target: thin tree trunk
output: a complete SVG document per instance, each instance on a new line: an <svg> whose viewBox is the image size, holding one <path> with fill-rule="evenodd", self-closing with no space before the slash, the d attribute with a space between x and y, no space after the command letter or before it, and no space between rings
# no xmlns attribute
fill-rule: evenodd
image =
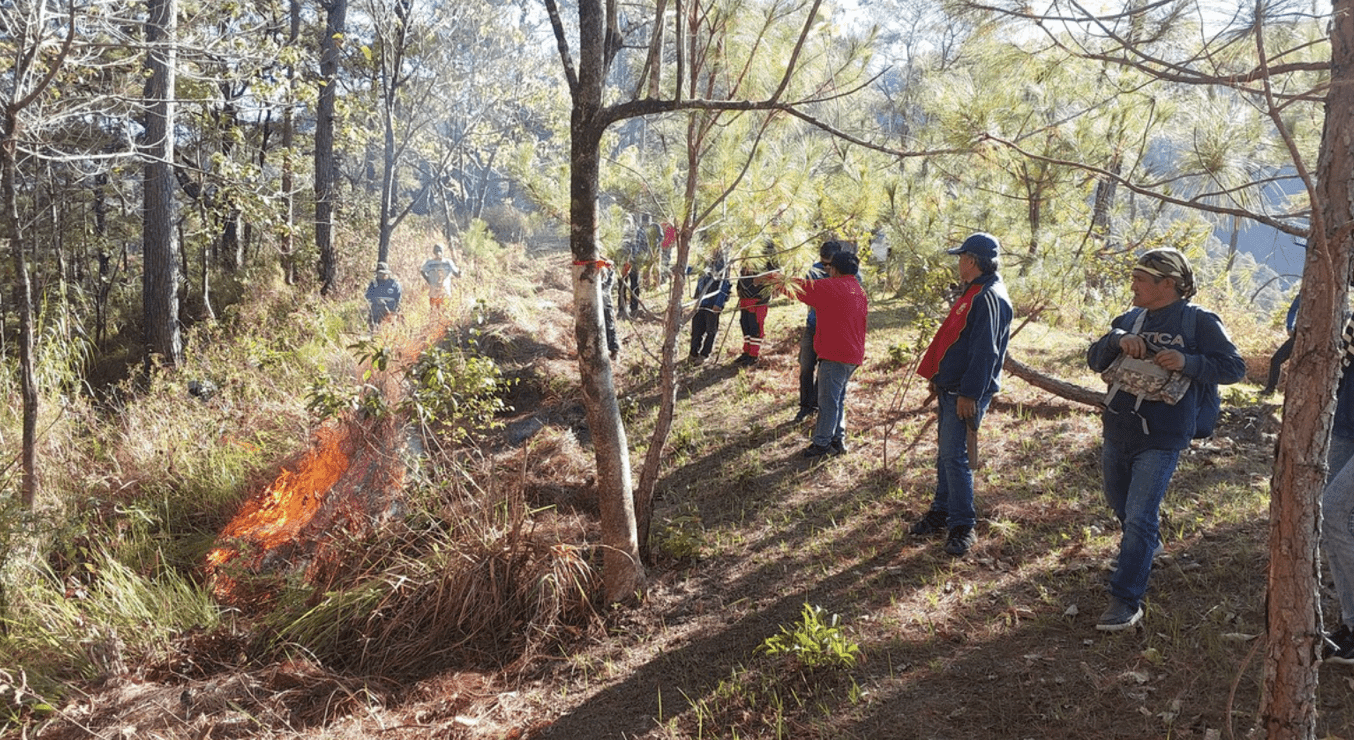
<svg viewBox="0 0 1354 740"><path fill-rule="evenodd" d="M19 358L22 402L21 503L26 508L32 508L36 497L37 483L36 460L36 431L39 402L35 378L32 291L25 245L22 238L16 191L17 164L16 157L19 121L17 110L6 110L3 125L3 139L0 143L0 194L3 198L3 228L14 262L16 281L16 299L19 315Z"/></svg>
<svg viewBox="0 0 1354 740"><path fill-rule="evenodd" d="M1269 740L1314 739L1320 650L1319 543L1320 495L1325 485L1327 452L1339 370L1339 337L1351 268L1351 175L1354 171L1354 154L1348 136L1354 125L1354 0L1335 0L1331 23L1331 74L1303 278L1287 391L1272 482L1266 612L1268 630L1261 723Z"/></svg>
<svg viewBox="0 0 1354 740"><path fill-rule="evenodd" d="M284 202L284 227L280 245L281 262L286 284L295 285L297 276L295 257L295 219L294 166L294 141L296 90L297 86L295 65L288 64L286 69L287 81L287 97L283 112L282 137L283 156L281 186ZM295 47L299 36L301 5L299 0L289 0L289 19L288 46Z"/></svg>
<svg viewBox="0 0 1354 740"><path fill-rule="evenodd" d="M664 313L663 340L660 351L659 385L660 393L658 413L635 493L635 503L638 539L641 556L646 563L652 562L649 544L653 514L653 496L661 470L665 447L675 415L677 395L676 350L678 336L685 325L682 303L685 293L685 268L689 263L691 231L685 224L677 239L675 261L670 280L668 303Z"/></svg>

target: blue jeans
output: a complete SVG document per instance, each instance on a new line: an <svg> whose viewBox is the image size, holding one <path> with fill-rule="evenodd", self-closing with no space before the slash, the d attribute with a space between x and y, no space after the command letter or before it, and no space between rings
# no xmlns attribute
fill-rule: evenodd
<svg viewBox="0 0 1354 740"><path fill-rule="evenodd" d="M1159 508L1179 458L1179 450L1146 449L1131 453L1106 439L1102 455L1103 483L1106 501L1122 525L1122 535L1117 564L1110 581L1110 594L1135 606L1140 604L1146 592L1154 553L1159 541Z"/></svg>
<svg viewBox="0 0 1354 740"><path fill-rule="evenodd" d="M1354 465L1345 465L1354 450L1354 440L1332 434L1328 459L1330 477L1321 498L1321 544L1327 559L1341 608L1341 621L1354 628Z"/></svg>
<svg viewBox="0 0 1354 740"><path fill-rule="evenodd" d="M959 396L956 392L940 391L939 396L938 424L937 481L931 510L947 514L947 527L972 526L977 522L974 504L973 479L967 447L967 423L957 416L956 406ZM991 400L991 395L977 400L975 424L980 423Z"/></svg>
<svg viewBox="0 0 1354 740"><path fill-rule="evenodd" d="M818 360L818 405L819 409L812 437L812 443L822 447L830 445L833 440L843 439L845 431L845 402L848 381L858 366L830 360Z"/></svg>
<svg viewBox="0 0 1354 740"><path fill-rule="evenodd" d="M1354 455L1354 439L1349 438L1333 433L1331 437L1327 457L1328 470L1327 485L1338 475L1346 464Z"/></svg>

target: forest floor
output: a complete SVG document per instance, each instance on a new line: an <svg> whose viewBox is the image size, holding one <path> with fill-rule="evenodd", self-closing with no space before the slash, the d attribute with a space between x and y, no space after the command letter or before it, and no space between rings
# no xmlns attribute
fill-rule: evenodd
<svg viewBox="0 0 1354 740"><path fill-rule="evenodd" d="M1256 725L1262 690L1268 490L1281 397L1258 399L1253 381L1224 390L1224 414L1217 435L1186 451L1163 506L1164 555L1156 561L1143 624L1121 634L1096 632L1118 536L1099 489L1100 422L1094 411L1008 377L981 430L982 469L976 474L979 541L966 558L945 555L942 540L909 537L907 527L927 510L934 481L935 429L924 386L908 367L917 339L894 301L874 300L866 362L850 383L848 454L812 462L799 457L812 423L795 424L800 305L778 304L771 313L762 361L747 370L730 364L742 349L735 317L725 314L714 358L681 370L681 389L653 523L659 561L641 604L608 609L602 624L554 653L500 670L447 671L404 685L379 687L293 663L222 673L194 683L146 681L89 691L81 722L53 725L38 737L552 738L830 738L948 740L962 738L1243 738ZM529 331L500 327L521 370L537 379L514 398L518 416L543 423L539 437L576 436L577 459L531 489L534 504L588 510L595 502L586 427L577 390L569 288L557 278L533 298L544 319ZM643 458L657 403L654 352L662 323L648 315L620 324L624 345L616 376L636 468ZM807 604L839 616L842 632L861 649L857 666L806 671L760 649L766 639L795 627ZM1087 338L1029 324L1014 338L1011 352L1022 361L1069 382L1104 387L1083 365ZM1354 675L1344 666L1320 668L1318 737L1354 740ZM222 720L188 736L149 716L213 691L224 697ZM1252 379L1262 377L1268 355L1259 349L1248 356ZM486 450L509 458L530 454L530 444ZM1322 587L1328 625L1338 612L1328 588ZM264 722L265 706L284 719Z"/></svg>

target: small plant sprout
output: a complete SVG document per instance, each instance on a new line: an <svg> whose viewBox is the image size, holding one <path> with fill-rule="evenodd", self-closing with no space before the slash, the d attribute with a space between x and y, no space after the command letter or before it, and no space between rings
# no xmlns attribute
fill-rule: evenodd
<svg viewBox="0 0 1354 740"><path fill-rule="evenodd" d="M811 670L822 667L833 668L849 668L856 665L860 656L860 646L848 638L840 626L840 615L828 613L821 607L805 603L802 610L800 621L791 626L782 626L779 634L766 639L758 649L773 657L785 656L794 660L803 669Z"/></svg>

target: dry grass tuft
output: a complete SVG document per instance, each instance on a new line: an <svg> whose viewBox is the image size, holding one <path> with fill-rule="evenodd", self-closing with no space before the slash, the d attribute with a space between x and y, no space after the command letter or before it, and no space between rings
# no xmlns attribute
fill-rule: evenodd
<svg viewBox="0 0 1354 740"><path fill-rule="evenodd" d="M459 480L491 481L486 488L450 487L445 491L439 512L383 525L363 538L330 549L348 557L332 559L312 571L316 583L324 583L324 591L273 620L284 643L298 643L329 667L391 677L425 675L452 664L503 667L586 627L594 618L595 575L578 547L551 535L552 528L536 526L523 502L521 489L509 476L495 477L487 466Z"/></svg>

